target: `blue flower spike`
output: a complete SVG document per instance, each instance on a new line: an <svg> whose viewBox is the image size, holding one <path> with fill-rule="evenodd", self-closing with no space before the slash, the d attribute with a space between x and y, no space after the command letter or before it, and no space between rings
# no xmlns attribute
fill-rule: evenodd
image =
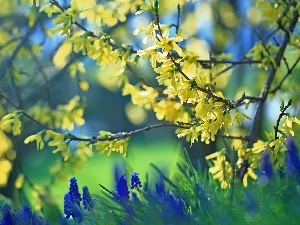
<svg viewBox="0 0 300 225"><path fill-rule="evenodd" d="M34 220L34 216L31 210L28 205L24 205L22 209L23 210L20 210L19 216L20 220L25 221L32 221Z"/></svg>
<svg viewBox="0 0 300 225"><path fill-rule="evenodd" d="M136 188L138 189L142 187L141 180L140 182L139 174L137 172L133 172L131 178L131 189L135 189Z"/></svg>
<svg viewBox="0 0 300 225"><path fill-rule="evenodd" d="M66 218L68 219L73 218L75 220L81 221L83 220L83 216L81 211L79 207L74 200L74 199L70 193L66 193L64 197L64 213Z"/></svg>
<svg viewBox="0 0 300 225"><path fill-rule="evenodd" d="M80 201L82 201L81 194L80 195L79 190L76 178L74 177L70 179L70 183L69 192L70 196L72 197L74 202L79 206L80 206Z"/></svg>
<svg viewBox="0 0 300 225"><path fill-rule="evenodd" d="M71 216L74 220L81 221L83 220L83 217L80 206L80 202L82 201L81 195L79 192L77 181L75 177L74 177L70 179L70 184L69 191L64 197L64 209L65 217L70 220Z"/></svg>
<svg viewBox="0 0 300 225"><path fill-rule="evenodd" d="M69 193L68 193L64 195L64 213L66 218L68 219L72 216L73 217L72 209L73 205L73 200Z"/></svg>
<svg viewBox="0 0 300 225"><path fill-rule="evenodd" d="M122 175L119 179L117 183L116 189L116 193L122 198L129 198L130 191L129 193L126 177L125 173L124 175Z"/></svg>
<svg viewBox="0 0 300 225"><path fill-rule="evenodd" d="M83 205L84 209L88 210L89 212L95 205L95 203L90 194L87 186L85 186L81 189L83 190L82 200L83 198L82 202L83 200Z"/></svg>
<svg viewBox="0 0 300 225"><path fill-rule="evenodd" d="M14 217L11 211L11 208L7 205L6 205L1 209L2 213L2 220L0 220L0 224L2 225L2 224L6 225L6 224L10 225L8 224L14 224Z"/></svg>

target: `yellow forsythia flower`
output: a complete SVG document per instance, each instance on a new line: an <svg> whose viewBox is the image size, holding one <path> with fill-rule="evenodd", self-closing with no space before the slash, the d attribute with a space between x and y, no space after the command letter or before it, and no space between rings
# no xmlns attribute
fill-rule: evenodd
<svg viewBox="0 0 300 225"><path fill-rule="evenodd" d="M28 136L24 141L25 144L28 144L29 142L36 141L36 147L39 151L40 150L44 148L44 143L42 139L42 135L44 131L42 131L38 133L33 135Z"/></svg>
<svg viewBox="0 0 300 225"><path fill-rule="evenodd" d="M18 190L19 189L23 186L24 180L24 174L19 174L16 180L15 181L15 186Z"/></svg>

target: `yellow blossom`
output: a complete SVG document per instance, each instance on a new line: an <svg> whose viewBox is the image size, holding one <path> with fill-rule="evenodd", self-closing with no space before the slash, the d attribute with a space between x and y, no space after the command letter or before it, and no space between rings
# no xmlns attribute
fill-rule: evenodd
<svg viewBox="0 0 300 225"><path fill-rule="evenodd" d="M38 132L37 134L28 136L24 141L25 144L28 144L29 142L36 141L36 146L37 150L40 150L44 148L44 143L42 139L42 135L44 131L40 131L42 132Z"/></svg>
<svg viewBox="0 0 300 225"><path fill-rule="evenodd" d="M149 26L145 28L139 28L134 31L133 34L136 35L142 32L145 32L145 35L143 39L143 43L146 44L147 41L149 36L151 36L151 33L152 35L155 27L155 23L153 22L151 22Z"/></svg>
<svg viewBox="0 0 300 225"><path fill-rule="evenodd" d="M21 175L20 173L15 181L15 186L18 190L19 189L23 186L24 180L24 174L21 173Z"/></svg>
<svg viewBox="0 0 300 225"><path fill-rule="evenodd" d="M248 167L247 171L243 178L243 184L246 188L248 185L248 177L249 175L252 179L256 180L257 179L257 175L253 172L252 168Z"/></svg>
<svg viewBox="0 0 300 225"><path fill-rule="evenodd" d="M22 111L15 111L6 115L2 118L1 123L2 125L11 124L12 124L13 128L12 126L13 135L15 135L15 136L21 133L21 126L22 124L19 118L21 115L22 117Z"/></svg>
<svg viewBox="0 0 300 225"><path fill-rule="evenodd" d="M225 152L223 149L222 151L216 152L207 156L206 155L206 160L212 160L212 161L214 165L213 167L209 168L209 172L213 174L213 179L219 180L221 183L221 188L224 189L225 189L230 186L230 184L232 177L232 168L229 162L227 160L226 162Z"/></svg>
<svg viewBox="0 0 300 225"><path fill-rule="evenodd" d="M182 106L180 102L174 101L162 100L155 104L154 105L153 109L156 114L157 119L161 120L165 119L164 120L172 122L174 121L178 122L182 122L184 123L188 122L189 117L188 114Z"/></svg>
<svg viewBox="0 0 300 225"><path fill-rule="evenodd" d="M46 4L42 7L40 8L39 12L43 12L44 10L45 14L46 12L48 17L52 17L53 12L54 13L58 13L62 11L55 5L50 3L49 3L47 4Z"/></svg>
<svg viewBox="0 0 300 225"><path fill-rule="evenodd" d="M51 130L47 130L46 133L50 138L54 139L47 144L50 146L56 146L56 149L52 152L54 153L61 152L65 161L67 160L69 155L70 149L69 147L70 139L68 139L67 135L63 134L57 133Z"/></svg>
<svg viewBox="0 0 300 225"><path fill-rule="evenodd" d="M107 152L107 157L114 151L119 152L125 156L126 156L128 144L130 139L128 136L127 138L121 139L117 139L110 141L99 141L95 144L94 144L96 148L99 152L99 154L104 154L102 153Z"/></svg>
<svg viewBox="0 0 300 225"><path fill-rule="evenodd" d="M142 58L147 58L147 57L152 55L156 53L157 51L157 47L153 46L150 46L150 47L143 50L139 50L137 51L137 55L144 57Z"/></svg>
<svg viewBox="0 0 300 225"><path fill-rule="evenodd" d="M146 109L150 109L153 105L157 96L158 96L157 90L154 89L154 88L146 86L147 85L142 85L142 87L134 86L128 83L125 83L123 90L123 95L131 95L131 99L133 104L145 107Z"/></svg>
<svg viewBox="0 0 300 225"><path fill-rule="evenodd" d="M71 0L70 5L71 7L66 11L67 15L70 15L72 19L72 23L75 23L79 14L82 11L77 7L77 3L76 0Z"/></svg>
<svg viewBox="0 0 300 225"><path fill-rule="evenodd" d="M65 135L63 134L58 133L51 130L48 130L47 129L46 134L52 138L54 139L47 144L50 146L57 146L61 145L64 141L65 139Z"/></svg>
<svg viewBox="0 0 300 225"><path fill-rule="evenodd" d="M178 46L176 42L178 42L183 41L183 37L179 36L171 38L164 38L160 36L158 36L158 39L160 40L154 41L154 45L162 49L163 52L167 52L168 53L172 51L173 50L177 52L180 56L182 53L182 49Z"/></svg>
<svg viewBox="0 0 300 225"><path fill-rule="evenodd" d="M251 118L245 114L238 110L236 110L236 113L234 119L239 125L241 125L243 120L246 119L252 120L251 119Z"/></svg>
<svg viewBox="0 0 300 225"><path fill-rule="evenodd" d="M284 121L282 125L282 129L284 130L286 134L289 133L293 136L294 136L293 123L295 123L299 125L300 125L300 120L295 117L289 116L288 115L285 121Z"/></svg>
<svg viewBox="0 0 300 225"><path fill-rule="evenodd" d="M146 11L150 11L154 12L154 2L155 1L151 0L149 2L149 4L144 4L140 6L140 9L142 9L138 11L134 14L138 15Z"/></svg>
<svg viewBox="0 0 300 225"><path fill-rule="evenodd" d="M79 52L81 50L83 55L85 55L90 52L90 51L93 46L93 42L98 38L90 37L89 36L89 32L87 32L79 37L74 36L67 41L73 43L73 46L74 52Z"/></svg>

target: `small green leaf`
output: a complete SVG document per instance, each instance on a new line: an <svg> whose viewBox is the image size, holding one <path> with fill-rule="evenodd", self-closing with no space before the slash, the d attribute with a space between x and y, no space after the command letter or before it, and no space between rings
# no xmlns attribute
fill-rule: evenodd
<svg viewBox="0 0 300 225"><path fill-rule="evenodd" d="M292 102L292 99L289 99L287 106L287 107L291 106Z"/></svg>
<svg viewBox="0 0 300 225"><path fill-rule="evenodd" d="M281 112L284 108L284 101L282 101L280 106L280 110Z"/></svg>

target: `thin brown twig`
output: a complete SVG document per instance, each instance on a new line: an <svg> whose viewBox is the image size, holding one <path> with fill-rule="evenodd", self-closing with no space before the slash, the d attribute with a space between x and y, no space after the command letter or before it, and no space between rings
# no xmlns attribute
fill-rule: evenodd
<svg viewBox="0 0 300 225"><path fill-rule="evenodd" d="M217 133L216 136L227 139L237 139L245 141L248 141L249 137L248 139L248 136L239 136L229 135Z"/></svg>
<svg viewBox="0 0 300 225"><path fill-rule="evenodd" d="M41 123L28 114L23 110L21 109L7 97L4 94L0 88L0 96L5 99L8 103L18 110L22 112L23 115L35 123L39 125L48 130L53 130L51 129L45 125Z"/></svg>
<svg viewBox="0 0 300 225"><path fill-rule="evenodd" d="M284 82L287 78L289 76L292 74L295 68L298 64L300 61L300 55L292 66L287 72L286 74L280 82L273 90L269 91L269 95L270 94L272 93L273 95L276 91L280 90Z"/></svg>
<svg viewBox="0 0 300 225"><path fill-rule="evenodd" d="M292 99L291 98L288 102L288 104L280 109L280 113L276 122L276 125L274 127L274 131L275 135L274 139L275 141L278 137L278 133L280 132L279 127L280 122L284 115L285 116L289 114L285 112L287 111L286 110L290 107L292 103Z"/></svg>
<svg viewBox="0 0 300 225"><path fill-rule="evenodd" d="M141 133L154 129L164 127L175 127L186 128L190 128L190 126L189 125L181 124L177 124L165 122L157 124L147 126L142 128L127 132L121 132L114 134L106 136L108 137L99 138L95 137L87 138L81 138L74 135L70 135L70 140L73 141L88 141L92 143L94 143L102 141L112 141L116 140L125 139L127 138L135 135Z"/></svg>
<svg viewBox="0 0 300 225"><path fill-rule="evenodd" d="M249 64L249 65L254 64L260 64L261 62L261 60L250 60L232 61L225 60L223 61L218 61L214 64L220 63L218 64L232 64L216 74L215 77L217 77L232 69L238 65Z"/></svg>
<svg viewBox="0 0 300 225"><path fill-rule="evenodd" d="M248 100L252 103L261 101L263 99L260 97L251 96L243 95L241 98L234 102L234 103L236 106L237 107L241 106L242 105L247 104L243 101L245 100Z"/></svg>

